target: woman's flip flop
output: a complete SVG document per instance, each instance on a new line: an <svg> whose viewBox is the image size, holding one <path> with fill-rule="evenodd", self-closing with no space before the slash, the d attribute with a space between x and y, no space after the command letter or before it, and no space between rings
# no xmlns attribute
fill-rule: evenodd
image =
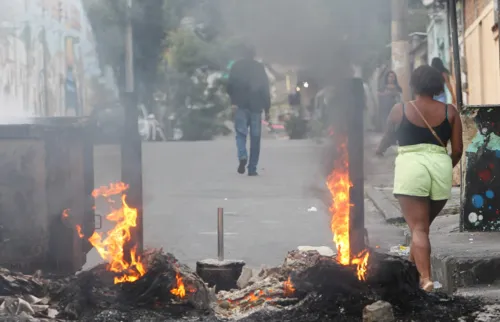
<svg viewBox="0 0 500 322"><path fill-rule="evenodd" d="M422 285L422 289L427 292L429 292L433 291L434 287L434 285L433 281L429 281L429 280L425 282Z"/></svg>

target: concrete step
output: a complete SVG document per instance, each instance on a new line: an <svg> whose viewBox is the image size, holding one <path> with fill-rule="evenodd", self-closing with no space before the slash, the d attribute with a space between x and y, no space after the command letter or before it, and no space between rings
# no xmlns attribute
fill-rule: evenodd
<svg viewBox="0 0 500 322"><path fill-rule="evenodd" d="M478 297L483 299L487 302L492 303L496 303L500 302L500 285L476 285L478 286L470 287L460 288L453 294L457 295L462 296Z"/></svg>
<svg viewBox="0 0 500 322"><path fill-rule="evenodd" d="M431 258L432 273L434 280L439 281L443 286L443 291L451 294L462 288L468 288L480 285L485 286L500 284L500 233L443 233L437 234L431 234L432 253Z"/></svg>

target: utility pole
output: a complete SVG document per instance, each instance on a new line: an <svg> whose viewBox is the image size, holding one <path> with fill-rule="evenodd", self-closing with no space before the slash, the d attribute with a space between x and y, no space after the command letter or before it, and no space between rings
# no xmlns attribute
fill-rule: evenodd
<svg viewBox="0 0 500 322"><path fill-rule="evenodd" d="M44 105L40 112L39 116L43 116L47 117L48 116L48 86L47 73L48 73L47 69L48 63L47 64L48 59L47 55L48 47L47 41L46 20L46 9L47 8L43 7L42 12L43 21L42 34L43 35L42 40L42 44L43 74L43 88L44 93L43 98L43 102L39 103Z"/></svg>
<svg viewBox="0 0 500 322"><path fill-rule="evenodd" d="M125 52L126 90L123 96L124 116L124 126L121 145L121 173L122 181L130 186L127 195L127 202L131 208L137 209L136 227L131 231L132 239L130 243L125 247L129 250L133 247L137 246L137 253L141 254L143 250L143 219L142 176L142 143L138 128L138 120L137 97L135 91L134 76L133 30L131 17L132 13L132 0L128 0L127 13L127 20L125 40ZM124 253L128 254L131 252L127 251Z"/></svg>
<svg viewBox="0 0 500 322"><path fill-rule="evenodd" d="M408 0L391 0L392 20L392 26L391 30L392 40L392 53L391 57L392 65L392 69L397 75L399 83L403 91L403 100L407 101L411 99L410 78L411 73L410 68L409 51L410 47L408 39L408 18L407 20L408 12Z"/></svg>
<svg viewBox="0 0 500 322"><path fill-rule="evenodd" d="M128 0L127 13L126 37L125 41L126 51L126 93L134 93L134 66L133 59L134 61L133 44L133 30L131 18L132 4L132 0Z"/></svg>
<svg viewBox="0 0 500 322"><path fill-rule="evenodd" d="M360 67L359 72L355 73L354 77L348 81L348 91L349 99L347 117L348 115L348 139L347 143L348 153L349 175L352 185L350 192L350 202L349 235L351 258L353 258L366 249L365 241L364 200L365 196L364 191L364 139L359 130L364 128L364 120L363 113L366 107L366 100L363 82Z"/></svg>

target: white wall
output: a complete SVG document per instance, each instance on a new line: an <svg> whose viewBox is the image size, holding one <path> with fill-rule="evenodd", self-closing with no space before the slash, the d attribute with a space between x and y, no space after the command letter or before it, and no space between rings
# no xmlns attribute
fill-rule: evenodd
<svg viewBox="0 0 500 322"><path fill-rule="evenodd" d="M0 1L0 116L54 116L89 115L92 106L90 82L94 79L98 79L101 75L96 53L92 30L82 6L80 0L32 0L26 1L17 0L13 1ZM70 90L76 88L76 93Z"/></svg>

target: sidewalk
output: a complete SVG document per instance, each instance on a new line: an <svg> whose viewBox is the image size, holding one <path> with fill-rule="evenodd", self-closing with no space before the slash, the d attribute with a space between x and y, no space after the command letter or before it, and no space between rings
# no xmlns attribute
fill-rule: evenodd
<svg viewBox="0 0 500 322"><path fill-rule="evenodd" d="M460 199L460 188L454 188L451 199L445 208L432 225L430 234L432 249L431 261L433 278L443 284L443 291L450 293L473 294L484 294L491 299L500 299L500 233L472 233L459 231ZM401 229L407 230L407 226L402 217L399 206L391 191L393 178L394 162L396 151L394 147L388 150L383 159L374 157L377 145L381 138L380 134L369 133L365 138L365 193L381 213L388 223L397 223Z"/></svg>

